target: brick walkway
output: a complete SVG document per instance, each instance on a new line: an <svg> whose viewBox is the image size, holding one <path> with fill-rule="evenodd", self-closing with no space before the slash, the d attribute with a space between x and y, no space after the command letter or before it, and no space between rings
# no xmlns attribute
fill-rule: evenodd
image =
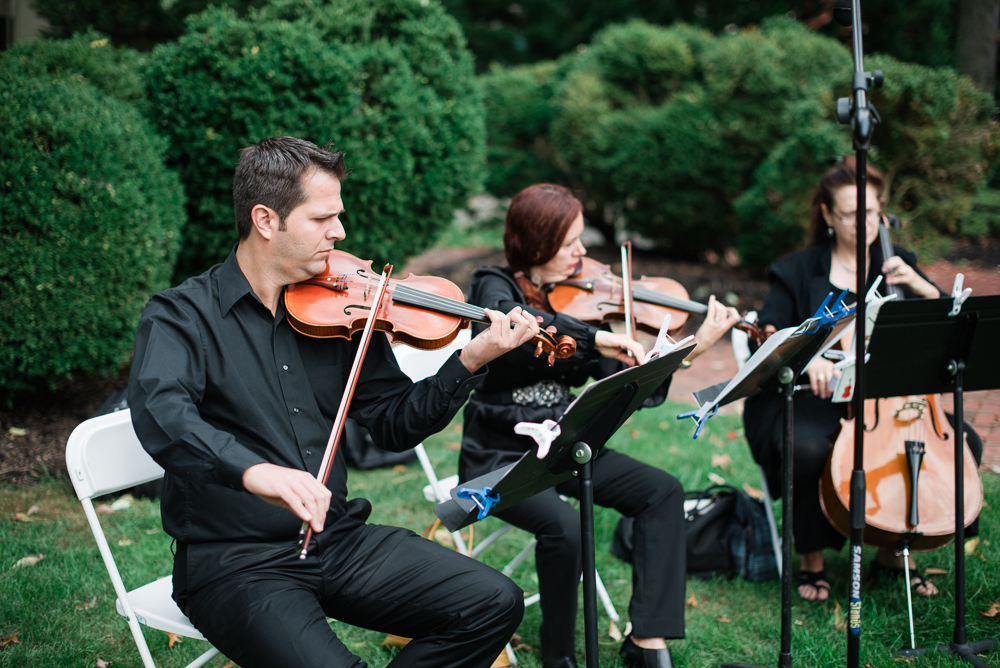
<svg viewBox="0 0 1000 668"><path fill-rule="evenodd" d="M730 340L726 337L693 362L691 368L675 373L670 390L670 398L678 401L693 402L692 392L732 378L737 371ZM1000 473L1000 390L965 393L965 420L973 425L984 442L983 469ZM974 295L1000 294L1000 270L988 270L972 268L961 268L942 262L933 265L927 269L927 275L944 291L950 295L955 276L960 270L964 275L964 287L971 287ZM720 412L740 413L742 409L742 400L723 408ZM945 409L951 413L953 407L952 394L942 398Z"/></svg>

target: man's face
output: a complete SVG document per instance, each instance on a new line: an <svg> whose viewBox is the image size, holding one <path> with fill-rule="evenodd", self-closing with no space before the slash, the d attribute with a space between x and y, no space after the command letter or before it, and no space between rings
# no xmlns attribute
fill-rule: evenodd
<svg viewBox="0 0 1000 668"><path fill-rule="evenodd" d="M280 263L285 273L297 282L322 273L326 268L328 257L336 242L345 238L346 232L339 218L344 211L341 196L341 183L336 177L318 169L303 174L302 186L307 199L286 217L284 230L277 230L272 239L272 250L276 261Z"/></svg>

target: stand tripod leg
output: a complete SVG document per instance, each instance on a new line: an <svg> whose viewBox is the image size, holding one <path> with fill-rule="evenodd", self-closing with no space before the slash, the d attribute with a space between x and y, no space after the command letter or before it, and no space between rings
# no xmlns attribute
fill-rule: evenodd
<svg viewBox="0 0 1000 668"><path fill-rule="evenodd" d="M909 628L911 640L911 648L915 648L915 637L913 611L911 582L909 572L909 553L908 546L904 545L902 550L902 554L904 561L904 567L903 567L905 582L908 611Z"/></svg>

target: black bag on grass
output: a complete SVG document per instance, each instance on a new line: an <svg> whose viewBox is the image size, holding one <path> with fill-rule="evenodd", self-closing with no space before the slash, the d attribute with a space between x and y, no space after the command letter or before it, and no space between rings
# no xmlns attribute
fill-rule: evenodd
<svg viewBox="0 0 1000 668"><path fill-rule="evenodd" d="M743 491L728 485L717 485L701 491L686 491L685 510L685 529L687 568L688 576L700 579L709 579L715 576L728 577L740 576L750 581L763 581L777 576L777 568L770 542L768 523L762 503L751 498ZM623 516L616 527L611 553L627 561L631 561L633 520Z"/></svg>

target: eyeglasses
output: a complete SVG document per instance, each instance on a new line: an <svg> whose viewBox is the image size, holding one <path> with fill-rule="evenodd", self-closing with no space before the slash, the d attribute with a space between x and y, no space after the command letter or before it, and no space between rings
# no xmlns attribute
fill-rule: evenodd
<svg viewBox="0 0 1000 668"><path fill-rule="evenodd" d="M833 215L842 223L846 225L854 223L857 218L857 211L852 211L841 214L834 212ZM866 217L868 221L879 221L882 214L881 208L871 208L866 210Z"/></svg>

